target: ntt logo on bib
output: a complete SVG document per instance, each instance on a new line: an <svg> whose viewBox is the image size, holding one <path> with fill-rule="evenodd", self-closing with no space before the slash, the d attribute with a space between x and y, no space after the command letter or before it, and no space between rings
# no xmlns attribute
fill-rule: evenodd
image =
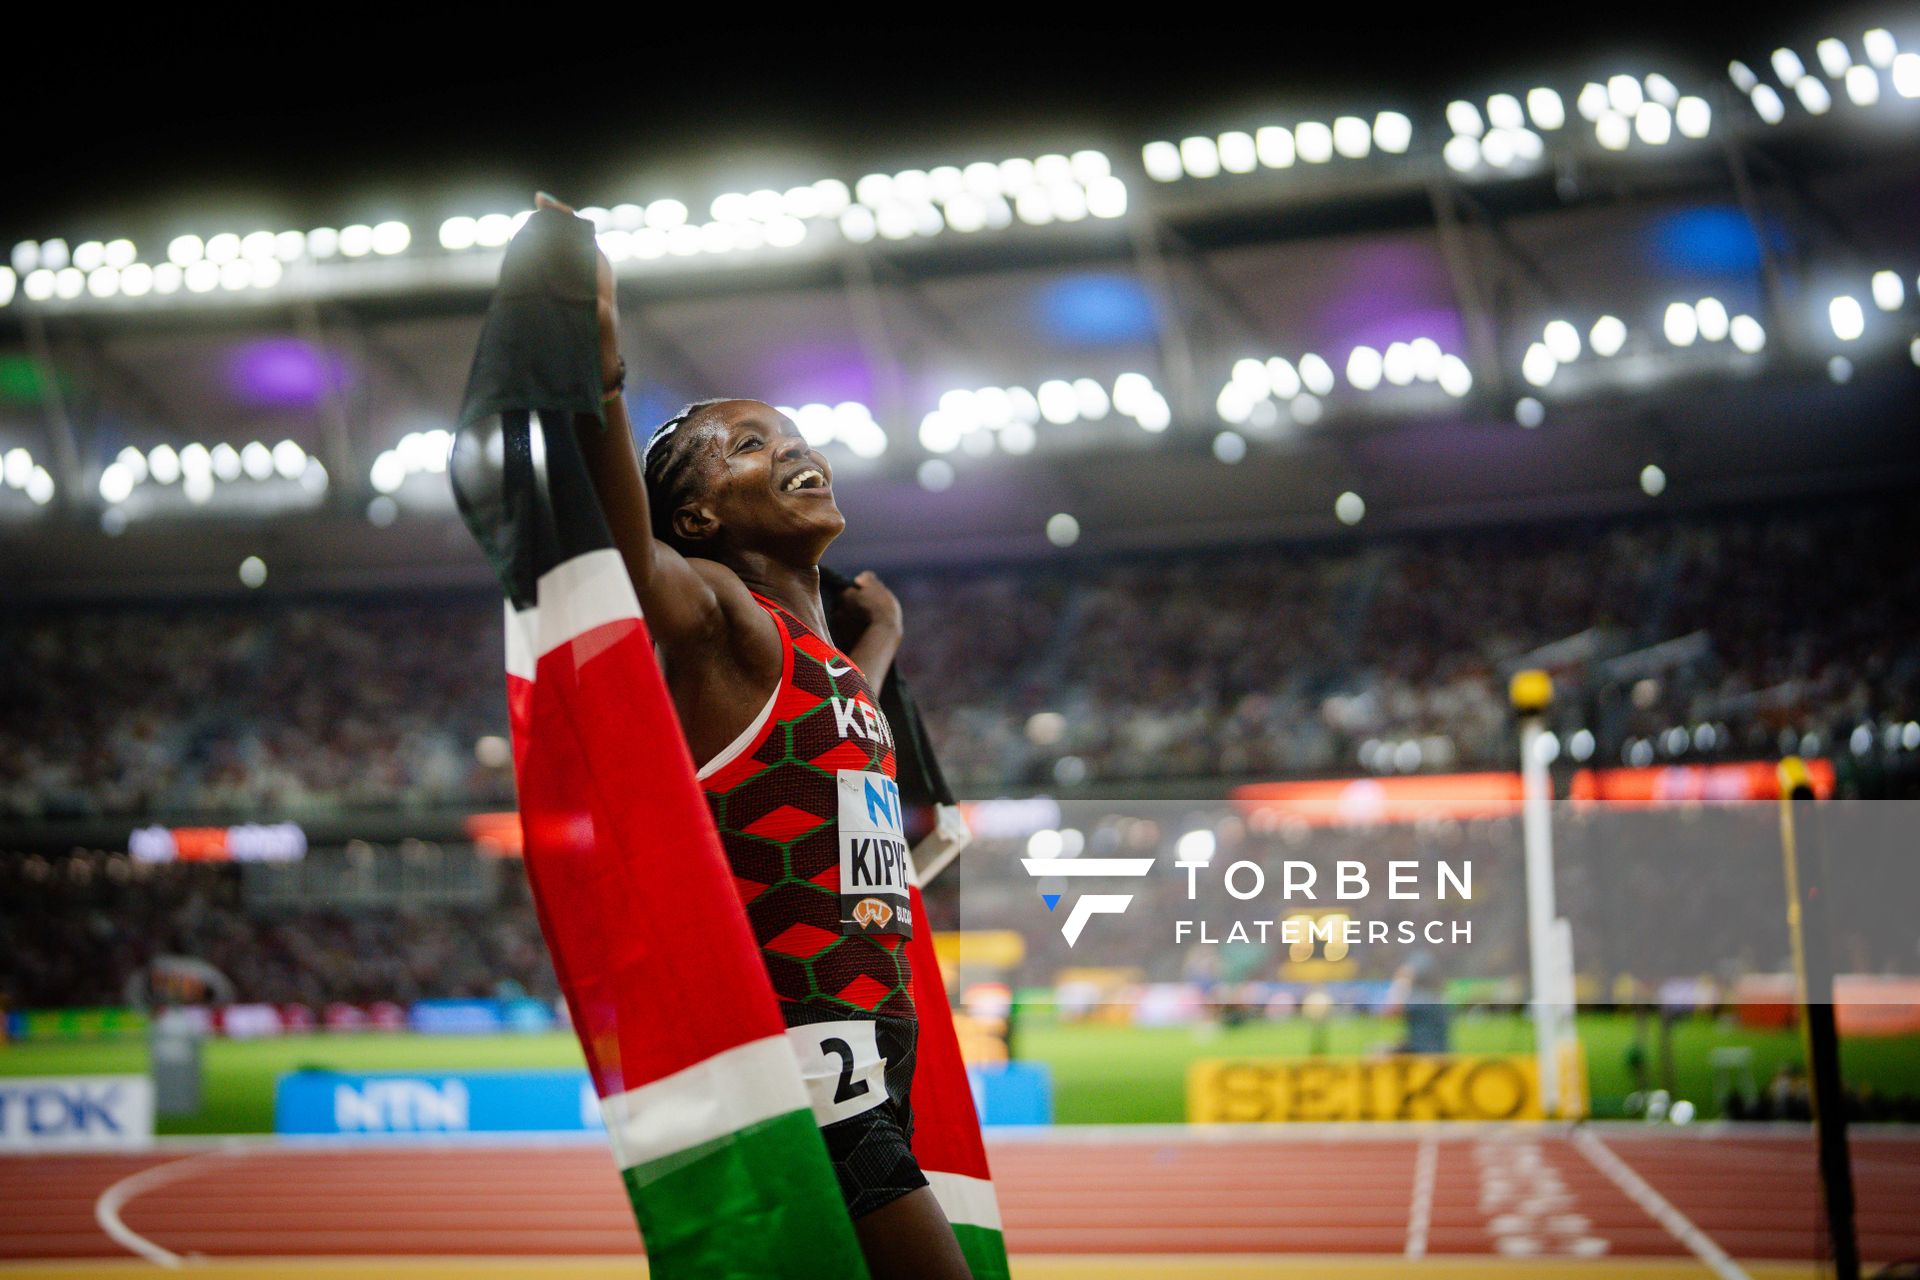
<svg viewBox="0 0 1920 1280"><path fill-rule="evenodd" d="M1056 856L1052 857L1026 857L1021 860L1030 875L1043 881L1055 877L1142 877L1149 873L1155 858L1088 858ZM1096 914L1118 914L1124 912L1132 901L1133 894L1088 893L1078 896L1073 902L1063 922L1061 931L1070 948L1076 944L1091 917ZM1055 910L1064 894L1042 892L1042 897L1051 912Z"/></svg>

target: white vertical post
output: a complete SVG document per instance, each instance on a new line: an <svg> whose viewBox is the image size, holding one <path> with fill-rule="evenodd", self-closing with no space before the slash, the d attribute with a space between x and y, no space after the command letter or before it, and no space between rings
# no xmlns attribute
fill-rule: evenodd
<svg viewBox="0 0 1920 1280"><path fill-rule="evenodd" d="M1549 1119L1559 1114L1558 1043L1558 1007L1562 984L1558 978L1553 933L1556 916L1550 819L1551 785L1540 741L1545 732L1544 716L1537 712L1521 716L1520 733L1523 793L1523 836L1527 889L1530 968L1530 998L1542 1110Z"/></svg>

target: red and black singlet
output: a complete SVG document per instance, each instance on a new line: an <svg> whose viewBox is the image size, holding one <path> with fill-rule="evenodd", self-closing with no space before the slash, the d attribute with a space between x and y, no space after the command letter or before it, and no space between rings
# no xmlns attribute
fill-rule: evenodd
<svg viewBox="0 0 1920 1280"><path fill-rule="evenodd" d="M864 675L848 656L780 605L755 593L781 635L782 673L771 697L742 735L698 772L772 984L790 1023L827 1012L912 1018L906 938L913 927L905 897L905 845L901 837L892 732ZM813 1006L804 1015L794 1005Z"/></svg>

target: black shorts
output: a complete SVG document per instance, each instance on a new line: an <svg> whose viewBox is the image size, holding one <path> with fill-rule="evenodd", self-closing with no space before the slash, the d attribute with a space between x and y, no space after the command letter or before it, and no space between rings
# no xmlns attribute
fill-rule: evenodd
<svg viewBox="0 0 1920 1280"><path fill-rule="evenodd" d="M917 1020L886 1017L838 1018L835 1011L802 1004L782 1004L792 1039L807 1077L815 1112L851 1217L860 1218L928 1184L910 1149L913 1123L910 1098L917 1034Z"/></svg>

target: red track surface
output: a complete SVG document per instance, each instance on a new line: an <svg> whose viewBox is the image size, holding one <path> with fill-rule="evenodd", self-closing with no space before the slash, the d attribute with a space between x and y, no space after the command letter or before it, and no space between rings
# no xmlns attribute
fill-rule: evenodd
<svg viewBox="0 0 1920 1280"><path fill-rule="evenodd" d="M1021 1253L1348 1253L1685 1255L1688 1249L1563 1132L1513 1129L1434 1134L1255 1136L1169 1131L1055 1135L993 1144L992 1155L1010 1248ZM0 1259L126 1256L96 1221L96 1206L107 1189L145 1168L187 1161L126 1201L121 1220L138 1236L180 1255L613 1254L638 1250L634 1227L606 1152L593 1145L502 1147L463 1144L409 1147L174 1149L135 1155L0 1157ZM1610 1130L1599 1134L1606 1147L1726 1253L1744 1260L1820 1257L1819 1204L1810 1137L1802 1133L1741 1135ZM1920 1254L1920 1135L1856 1135L1854 1147L1862 1253L1880 1261Z"/></svg>

